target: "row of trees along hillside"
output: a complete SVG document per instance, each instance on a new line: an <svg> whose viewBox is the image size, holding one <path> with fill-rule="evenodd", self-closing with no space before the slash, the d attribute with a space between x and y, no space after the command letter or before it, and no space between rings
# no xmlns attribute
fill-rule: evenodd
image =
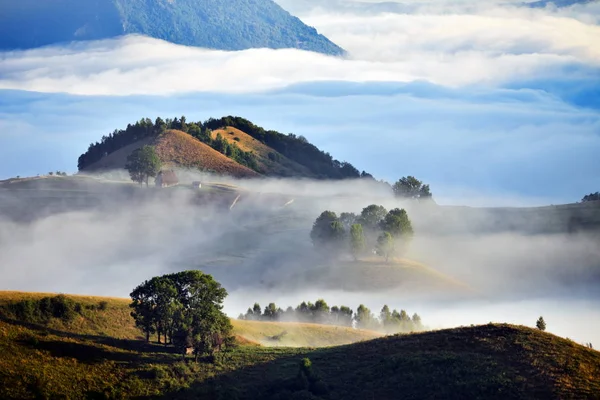
<svg viewBox="0 0 600 400"><path fill-rule="evenodd" d="M596 193L591 193L587 195L584 196L581 201L583 202L600 201L600 192L594 192Z"/></svg>
<svg viewBox="0 0 600 400"><path fill-rule="evenodd" d="M243 118L230 116L219 119L209 119L204 122L189 122L183 115L179 118L167 119L157 118L153 123L149 118L142 119L134 124L130 124L123 130L116 130L108 135L103 136L100 142L91 143L86 152L78 158L78 170L83 170L109 154L131 144L143 139L155 137L163 133L168 129L174 129L183 131L239 163L260 173L254 153L242 151L235 143L230 143L219 135L213 139L210 131L230 126L239 129L282 154L304 166L318 178L327 179L373 178L369 173L358 171L351 163L337 161L328 153L322 151L308 141L305 137L292 134L284 134L271 130L267 131L262 128Z"/></svg>
<svg viewBox="0 0 600 400"><path fill-rule="evenodd" d="M152 333L157 335L158 343L171 344L184 356L189 349L193 349L194 355L212 354L215 350L232 343L233 338L231 334L232 328L230 320L222 311L222 304L227 294L226 290L210 276L197 270L192 270L156 277L144 282L133 290L130 295L132 299L130 306L133 310L131 314L135 321L136 326L142 330L148 342Z"/></svg>
<svg viewBox="0 0 600 400"><path fill-rule="evenodd" d="M249 308L245 314L240 314L238 318L244 320L301 322L333 325L350 327L354 326L359 329L366 329L390 333L418 331L423 330L423 326L420 315L414 313L412 319L405 310L390 310L388 306L384 305L378 316L374 315L369 308L361 304L355 312L347 306L329 306L322 298L313 303L309 302L303 302L294 308L288 306L285 310L272 303L268 304L263 311L257 302L253 307Z"/></svg>
<svg viewBox="0 0 600 400"><path fill-rule="evenodd" d="M373 204L364 208L359 216L353 213L344 212L338 217L336 213L331 211L324 211L318 216L313 225L310 235L313 244L316 249L326 254L335 256L349 252L355 260L366 254L376 254L384 257L387 262L390 258L405 252L414 233L411 222L405 209L396 208L388 211L382 206Z"/></svg>

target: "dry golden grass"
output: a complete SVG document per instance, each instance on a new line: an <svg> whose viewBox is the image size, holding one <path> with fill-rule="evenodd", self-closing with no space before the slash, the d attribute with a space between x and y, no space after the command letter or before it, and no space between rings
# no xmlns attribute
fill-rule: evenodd
<svg viewBox="0 0 600 400"><path fill-rule="evenodd" d="M212 131L213 140L219 134L230 143L234 143L242 150L246 152L252 152L255 154L259 168L265 175L286 176L294 176L313 177L313 174L307 168L296 162L286 157L280 153L244 132L236 128L230 127L226 127ZM269 159L269 153L277 155L278 160L273 160Z"/></svg>
<svg viewBox="0 0 600 400"><path fill-rule="evenodd" d="M224 174L242 178L255 177L260 175L256 172L234 161L184 132L176 130L169 130L155 138L147 138L124 147L108 155L97 162L87 167L86 171L108 170L115 169L123 169L127 162L127 157L135 150L145 145L154 146L159 157L166 167L173 166L178 166L205 170L219 174Z"/></svg>
<svg viewBox="0 0 600 400"><path fill-rule="evenodd" d="M237 337L240 344L255 345L260 344L265 346L318 347L347 344L382 336L377 332L325 325L303 323L232 320L233 328L233 334ZM124 339L135 339L142 338L140 331L135 327L134 322L130 314L130 299L76 295L65 295L69 298L86 306L91 305L95 306L104 301L107 303L107 309L103 311L86 312L85 316L79 315L72 321L66 323L57 319L53 319L48 327L52 329L86 335L101 335ZM0 291L0 306L7 303L30 299L34 300L49 296L55 296L59 293L45 293L6 291ZM288 332L279 342L268 339L284 331Z"/></svg>
<svg viewBox="0 0 600 400"><path fill-rule="evenodd" d="M400 392L404 398L485 399L518 399L561 398L600 399L600 353L554 335L527 327L497 324L377 338L375 333L358 331L359 342L343 346L314 348L266 347L255 344L261 338L279 336L280 345L287 339L291 345L312 345L316 339L323 345L355 334L346 329L307 324L233 321L241 346L216 355L213 362L185 363L171 348L138 340L120 339L116 335L127 336L132 324L119 319L118 314L128 311L128 299L86 296L68 296L81 303L93 305L105 300L109 306L103 309L94 308L86 323L61 326L41 326L0 319L0 399L69 398L183 398L220 398L263 399L281 391L279 398L289 398L284 391L297 375L300 360L308 356L319 378L327 385L329 399L396 399ZM0 303L45 297L47 293L0 292ZM113 326L109 329L90 326L102 322L102 313ZM113 332L105 335L92 333Z"/></svg>
<svg viewBox="0 0 600 400"><path fill-rule="evenodd" d="M181 131L174 130L170 130L159 136L155 146L157 153L164 164L203 169L211 171L219 174L225 174L242 178L255 177L260 175L247 167L241 165L196 139Z"/></svg>
<svg viewBox="0 0 600 400"><path fill-rule="evenodd" d="M271 347L323 347L343 345L376 338L383 335L373 331L355 329L347 327L324 325L307 323L285 322L249 321L243 320L232 320L235 334L252 342L260 343L261 345Z"/></svg>

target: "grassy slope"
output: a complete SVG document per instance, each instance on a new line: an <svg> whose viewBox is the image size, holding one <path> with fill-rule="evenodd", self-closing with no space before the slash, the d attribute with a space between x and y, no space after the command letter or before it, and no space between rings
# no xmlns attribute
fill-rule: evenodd
<svg viewBox="0 0 600 400"><path fill-rule="evenodd" d="M112 398L168 394L168 398L267 398L285 388L285 380L296 377L298 361L305 356L311 359L314 370L329 389L328 399L451 398L597 398L600 394L600 353L559 337L529 328L507 325L488 325L382 338L338 347L320 348L275 348L243 346L229 352L218 354L214 363L184 364L169 348L121 338L137 336L125 322L105 316L123 316L126 311L126 302L121 299L105 299L108 303L108 310L90 312L87 323L76 322L67 326L57 322L48 327L32 326L16 322L0 322L0 398L32 398L55 395L67 398L82 398L93 395ZM3 302L44 295L2 292L0 298ZM76 297L79 302L95 305L102 298ZM101 332L109 333L116 337L104 336ZM238 324L237 329L248 329Z"/></svg>
<svg viewBox="0 0 600 400"><path fill-rule="evenodd" d="M388 262L379 257L369 257L356 261L338 262L335 266L324 268L316 268L300 272L298 278L318 274L320 287L331 289L358 290L380 290L398 288L408 291L418 291L426 288L428 290L436 289L464 294L473 293L472 289L467 285L432 268L420 263L405 259L392 259Z"/></svg>
<svg viewBox="0 0 600 400"><path fill-rule="evenodd" d="M256 172L246 167L241 165L196 139L183 132L175 130L170 130L154 139L144 139L124 147L108 155L99 161L89 166L86 171L121 169L126 165L128 155L138 148L147 145L154 145L162 162L167 166L171 165L175 166L195 168L212 171L216 173L229 175L242 178L259 176Z"/></svg>
<svg viewBox="0 0 600 400"><path fill-rule="evenodd" d="M381 336L379 333L371 331L352 329L353 328L331 326L315 324L284 322L259 322L253 321L233 320L234 333L239 336L245 339L265 346L278 347L321 347L354 343L360 341L373 339Z"/></svg>
<svg viewBox="0 0 600 400"><path fill-rule="evenodd" d="M315 176L306 167L288 158L266 145L242 131L232 127L226 127L226 128L214 130L212 133L213 140L219 133L230 143L234 143L243 151L251 151L256 155L260 170L266 175L273 176L299 176L311 178ZM269 153L276 155L278 159L277 161L269 159Z"/></svg>

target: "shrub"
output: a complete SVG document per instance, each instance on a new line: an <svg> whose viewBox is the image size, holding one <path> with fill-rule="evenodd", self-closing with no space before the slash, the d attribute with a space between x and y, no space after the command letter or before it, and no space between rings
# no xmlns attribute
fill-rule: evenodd
<svg viewBox="0 0 600 400"><path fill-rule="evenodd" d="M546 324L542 316L540 316L538 320L536 322L536 326L539 330L544 331L546 330Z"/></svg>
<svg viewBox="0 0 600 400"><path fill-rule="evenodd" d="M2 311L5 311L11 317L25 322L34 323L46 323L52 318L57 318L67 322L73 320L77 314L81 314L82 308L82 304L74 301L63 295L51 297L47 297L37 300L28 299L24 300L4 306Z"/></svg>
<svg viewBox="0 0 600 400"><path fill-rule="evenodd" d="M98 310L103 311L107 309L108 307L108 302L106 301L100 301L98 304Z"/></svg>

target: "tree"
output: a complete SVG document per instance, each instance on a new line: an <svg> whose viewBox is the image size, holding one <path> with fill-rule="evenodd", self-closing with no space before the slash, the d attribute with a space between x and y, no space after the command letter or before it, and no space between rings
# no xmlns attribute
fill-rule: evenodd
<svg viewBox="0 0 600 400"><path fill-rule="evenodd" d="M370 309L365 306L362 303L357 309L355 316L356 326L359 329L378 329L377 322Z"/></svg>
<svg viewBox="0 0 600 400"><path fill-rule="evenodd" d="M350 231L350 237L351 241L350 246L352 255L354 258L356 260L360 254L364 251L365 247L365 240L362 225L360 224L352 224Z"/></svg>
<svg viewBox="0 0 600 400"><path fill-rule="evenodd" d="M352 326L353 314L353 310L350 308L346 306L342 305L339 309L338 324L344 326Z"/></svg>
<svg viewBox="0 0 600 400"><path fill-rule="evenodd" d="M540 316L538 320L536 322L536 326L539 330L544 331L546 330L546 324L542 316Z"/></svg>
<svg viewBox="0 0 600 400"><path fill-rule="evenodd" d="M581 201L583 202L596 201L600 201L600 192L594 192L596 193L591 193L587 195L584 196Z"/></svg>
<svg viewBox="0 0 600 400"><path fill-rule="evenodd" d="M275 303L269 303L269 305L265 307L263 315L264 318L268 320L277 320L278 314L278 309Z"/></svg>
<svg viewBox="0 0 600 400"><path fill-rule="evenodd" d="M165 344L171 341L179 351L187 350L191 344L196 355L214 352L216 348L220 348L230 336L232 327L228 317L222 311L222 304L227 294L226 290L209 275L193 270L155 277L143 283L134 289L130 295L132 299L130 306L133 310L131 314L137 326L145 333L148 341L151 333L157 332L159 336L163 335Z"/></svg>
<svg viewBox="0 0 600 400"><path fill-rule="evenodd" d="M337 215L331 211L324 211L317 218L314 223L310 235L311 239L315 247L319 247L323 246L330 240L331 236L331 227L332 223L338 221Z"/></svg>
<svg viewBox="0 0 600 400"><path fill-rule="evenodd" d="M352 225L356 223L358 217L353 213L344 212L340 214L339 220L343 225L346 230L350 229Z"/></svg>
<svg viewBox="0 0 600 400"><path fill-rule="evenodd" d="M423 184L423 182L419 180L412 176L408 176L399 179L392 187L394 193L396 197L414 199L428 199L432 198L429 185Z"/></svg>
<svg viewBox="0 0 600 400"><path fill-rule="evenodd" d="M125 167L128 171L132 180L141 184L145 182L148 187L148 183L149 177L155 177L160 170L162 164L155 150L152 146L146 145L133 151L127 158L127 163Z"/></svg>
<svg viewBox="0 0 600 400"><path fill-rule="evenodd" d="M392 315L388 306L384 305L380 313L380 317L379 317L382 324L387 328L391 325L392 321Z"/></svg>
<svg viewBox="0 0 600 400"><path fill-rule="evenodd" d="M402 209L395 208L388 213L380 224L382 230L391 234L396 241L402 239L406 241L412 237L414 233L411 222L406 211Z"/></svg>
<svg viewBox="0 0 600 400"><path fill-rule="evenodd" d="M318 299L315 303L312 309L314 322L319 323L328 323L330 319L329 320L330 309L326 302L322 299Z"/></svg>
<svg viewBox="0 0 600 400"><path fill-rule="evenodd" d="M386 262L388 262L390 255L393 255L395 248L395 244L393 236L388 232L383 232L377 239L377 245L376 250L378 255L385 257Z"/></svg>
<svg viewBox="0 0 600 400"><path fill-rule="evenodd" d="M346 232L342 223L338 219L336 213L329 211L324 211L314 222L310 235L313 244L316 248L338 251L343 244L346 236Z"/></svg>
<svg viewBox="0 0 600 400"><path fill-rule="evenodd" d="M387 213L387 210L382 206L373 204L368 206L363 209L360 216L356 222L359 223L367 230L377 230L379 227L381 221L383 220Z"/></svg>

